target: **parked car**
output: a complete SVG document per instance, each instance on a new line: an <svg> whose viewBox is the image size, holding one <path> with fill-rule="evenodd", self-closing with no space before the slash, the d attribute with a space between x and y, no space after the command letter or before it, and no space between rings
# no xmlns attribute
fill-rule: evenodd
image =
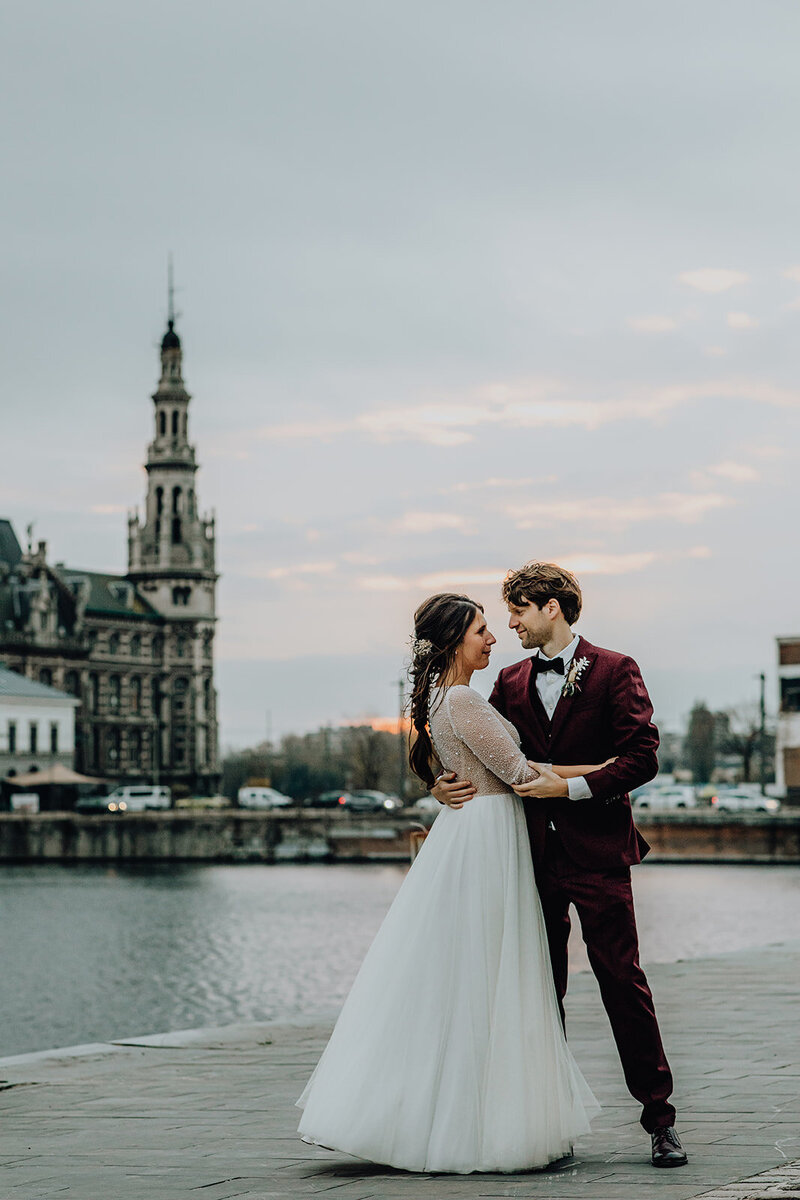
<svg viewBox="0 0 800 1200"><path fill-rule="evenodd" d="M634 800L634 809L641 810L661 811L663 810L697 808L697 800L693 786L687 785L663 785L643 789L636 794Z"/></svg>
<svg viewBox="0 0 800 1200"><path fill-rule="evenodd" d="M294 806L295 802L293 798L269 787L245 787L238 791L237 800L240 808L249 809L268 809Z"/></svg>
<svg viewBox="0 0 800 1200"><path fill-rule="evenodd" d="M717 811L763 811L773 813L778 811L781 803L773 797L762 794L760 790L744 787L721 790L711 798L712 807Z"/></svg>
<svg viewBox="0 0 800 1200"><path fill-rule="evenodd" d="M343 807L347 804L350 797L350 793L340 789L323 792L318 797L310 799L306 803L307 807L316 808L338 808Z"/></svg>
<svg viewBox="0 0 800 1200"><path fill-rule="evenodd" d="M168 809L171 805L171 790L168 786L144 785L119 786L111 793L101 796L90 796L80 797L76 804L76 812L95 813L109 812L113 813L140 812L149 809Z"/></svg>
<svg viewBox="0 0 800 1200"><path fill-rule="evenodd" d="M364 789L351 792L346 802L346 808L357 811L390 811L401 807L399 797L375 790Z"/></svg>

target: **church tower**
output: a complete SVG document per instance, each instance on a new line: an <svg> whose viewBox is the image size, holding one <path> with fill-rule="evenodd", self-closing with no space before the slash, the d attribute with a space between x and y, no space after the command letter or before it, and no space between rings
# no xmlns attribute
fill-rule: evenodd
<svg viewBox="0 0 800 1200"><path fill-rule="evenodd" d="M183 777L189 790L206 793L218 781L216 699L213 684L213 648L217 573L215 569L215 523L213 515L200 516L195 481L198 468L194 447L188 440L189 395L183 382L181 341L176 331L170 277L169 320L160 348L161 376L154 395L154 435L146 453L147 490L143 520L137 510L128 519L128 578L164 620L160 677L153 705L158 711L161 732L158 758L166 774Z"/></svg>

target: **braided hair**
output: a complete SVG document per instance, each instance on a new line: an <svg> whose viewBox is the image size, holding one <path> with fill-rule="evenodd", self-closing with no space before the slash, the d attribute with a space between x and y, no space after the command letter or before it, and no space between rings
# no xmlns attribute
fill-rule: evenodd
<svg viewBox="0 0 800 1200"><path fill-rule="evenodd" d="M431 596L420 605L414 615L414 634L409 675L412 685L410 704L411 731L410 736L409 764L413 772L430 788L435 781L430 762L435 753L429 732L429 707L432 688L446 677L455 660L456 653L478 611L483 612L483 606L464 595L445 593ZM410 744L414 731L417 735Z"/></svg>

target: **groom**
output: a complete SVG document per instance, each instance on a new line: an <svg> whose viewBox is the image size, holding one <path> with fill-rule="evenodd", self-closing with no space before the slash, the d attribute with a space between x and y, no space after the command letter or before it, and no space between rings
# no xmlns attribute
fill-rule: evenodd
<svg viewBox="0 0 800 1200"><path fill-rule="evenodd" d="M669 1101L673 1083L661 1040L650 989L640 964L629 867L640 861L650 848L634 827L628 792L652 779L657 770L658 733L652 722L653 709L637 665L630 657L594 646L571 631L581 612L582 597L577 579L556 564L532 562L506 576L502 593L510 614L509 627L516 632L524 649L536 651L533 656L500 671L489 701L518 729L525 756L539 764L615 761L583 778L563 780L545 767L538 779L514 789L524 798L533 858L549 943L554 979L563 1017L563 1001L567 988L567 953L570 902L576 907L589 957L613 1031L628 1088L643 1107L641 1123L652 1136L652 1164L659 1167L683 1166L688 1160L674 1129L675 1109ZM439 778L432 792L440 802L458 808L475 794L471 783L449 774Z"/></svg>

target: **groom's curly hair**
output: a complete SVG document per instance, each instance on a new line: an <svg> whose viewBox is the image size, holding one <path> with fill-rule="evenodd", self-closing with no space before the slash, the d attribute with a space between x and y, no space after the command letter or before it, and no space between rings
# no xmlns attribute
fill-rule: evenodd
<svg viewBox="0 0 800 1200"><path fill-rule="evenodd" d="M510 571L503 582L502 595L506 604L521 606L531 603L541 610L550 598L557 600L567 624L572 625L579 619L582 606L582 593L577 579L570 572L554 563L542 562L534 560L515 570Z"/></svg>

